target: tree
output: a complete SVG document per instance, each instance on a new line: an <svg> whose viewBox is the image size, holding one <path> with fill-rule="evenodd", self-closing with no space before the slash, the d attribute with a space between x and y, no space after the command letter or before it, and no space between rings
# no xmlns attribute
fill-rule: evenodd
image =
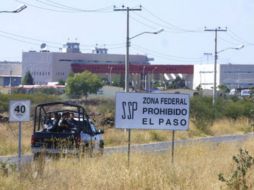
<svg viewBox="0 0 254 190"><path fill-rule="evenodd" d="M59 86L60 85L65 85L65 81L61 79L58 81Z"/></svg>
<svg viewBox="0 0 254 190"><path fill-rule="evenodd" d="M230 91L230 89L225 85L220 85L218 86L219 90L219 95L224 97L226 94L227 93L231 92Z"/></svg>
<svg viewBox="0 0 254 190"><path fill-rule="evenodd" d="M177 75L176 79L173 80L171 86L173 88L184 88L185 86L185 80L178 76Z"/></svg>
<svg viewBox="0 0 254 190"><path fill-rule="evenodd" d="M192 94L196 96L199 95L203 95L203 89L201 84L199 84L196 88L196 92L195 92Z"/></svg>
<svg viewBox="0 0 254 190"><path fill-rule="evenodd" d="M69 75L66 82L67 84L65 88L65 91L68 96L78 98L82 96L86 96L86 97L91 93L95 93L103 86L102 83L101 79L96 75L90 72L86 71L85 72L73 75Z"/></svg>
<svg viewBox="0 0 254 190"><path fill-rule="evenodd" d="M34 84L34 80L30 72L31 71L27 71L23 79L22 80L22 85L33 85Z"/></svg>

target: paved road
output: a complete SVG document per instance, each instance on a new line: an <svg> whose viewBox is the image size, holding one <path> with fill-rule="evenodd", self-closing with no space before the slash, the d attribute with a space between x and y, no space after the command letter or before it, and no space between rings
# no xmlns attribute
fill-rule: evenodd
<svg viewBox="0 0 254 190"><path fill-rule="evenodd" d="M197 143L218 143L235 142L244 141L248 139L253 139L254 137L254 133L249 133L251 134L241 135L231 135L225 136L209 137L193 139L179 140L175 141L175 145L187 145ZM172 142L160 142L156 143L144 144L135 145L131 145L131 151L136 151L151 152L155 152L166 151L170 150L172 146ZM122 152L127 152L128 149L127 146L124 146L120 147L109 147L105 149L105 153Z"/></svg>
<svg viewBox="0 0 254 190"><path fill-rule="evenodd" d="M245 140L254 138L254 133L248 133L250 134L240 135L232 135L224 136L210 137L193 139L179 140L175 141L175 145L186 145L198 143L217 143L236 142L245 141ZM141 144L135 145L131 145L131 151L136 152L140 151L145 152L159 152L171 150L172 142L157 142L159 143ZM118 153L122 153L127 152L128 149L127 146L120 146L118 147L106 147L104 152L105 154ZM18 159L17 156L0 156L0 162L18 163ZM24 163L28 163L32 161L32 155L24 155L22 158L21 162Z"/></svg>

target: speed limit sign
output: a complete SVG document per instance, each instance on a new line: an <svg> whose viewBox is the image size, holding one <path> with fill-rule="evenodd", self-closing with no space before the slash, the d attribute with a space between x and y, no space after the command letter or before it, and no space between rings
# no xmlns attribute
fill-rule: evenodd
<svg viewBox="0 0 254 190"><path fill-rule="evenodd" d="M29 100L11 100L9 103L9 121L11 122L15 122L30 121L30 111L31 101Z"/></svg>

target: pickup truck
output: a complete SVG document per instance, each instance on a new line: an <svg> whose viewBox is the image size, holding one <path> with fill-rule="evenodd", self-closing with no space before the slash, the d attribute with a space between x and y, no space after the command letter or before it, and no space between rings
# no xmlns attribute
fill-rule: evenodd
<svg viewBox="0 0 254 190"><path fill-rule="evenodd" d="M51 155L58 156L62 154L67 155L65 154L83 155L88 152L91 156L95 151L103 155L104 143L103 136L104 130L97 130L94 124L87 114L82 106L71 103L65 102L53 102L51 103L40 104L35 107L33 133L31 139L31 149L35 159L42 155Z"/></svg>

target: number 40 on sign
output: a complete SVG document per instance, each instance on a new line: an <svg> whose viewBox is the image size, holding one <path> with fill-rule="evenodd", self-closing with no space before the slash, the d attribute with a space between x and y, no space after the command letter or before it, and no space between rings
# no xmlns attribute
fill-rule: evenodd
<svg viewBox="0 0 254 190"><path fill-rule="evenodd" d="M9 121L11 122L15 122L30 121L30 107L31 103L30 100L11 100L9 103Z"/></svg>

